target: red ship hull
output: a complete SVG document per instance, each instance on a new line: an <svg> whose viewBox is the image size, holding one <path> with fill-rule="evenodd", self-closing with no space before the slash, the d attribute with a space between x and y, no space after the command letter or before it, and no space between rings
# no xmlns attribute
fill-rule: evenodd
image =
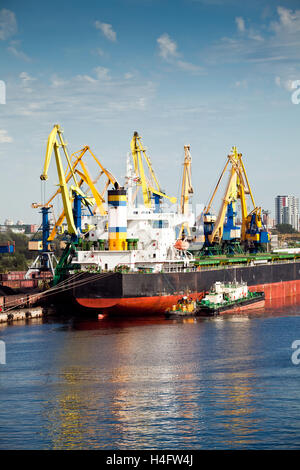
<svg viewBox="0 0 300 470"><path fill-rule="evenodd" d="M109 298L111 299L103 298L86 298L88 299L77 298L76 300L79 305L86 308L90 308L102 310L105 313L110 313L113 311L120 313L135 314L140 315L141 313L145 314L158 313L164 313L169 308L170 308L182 298L182 294L180 295L174 295L158 296L144 297L122 298ZM194 293L188 296L194 299L200 299L204 296L204 292L202 293Z"/></svg>
<svg viewBox="0 0 300 470"><path fill-rule="evenodd" d="M115 313L137 315L159 313L164 313L167 309L172 307L183 295L174 295L145 296L137 297L102 298L76 298L76 302L81 306L90 309L96 309L109 314ZM275 301L279 304L285 299L288 300L300 294L300 280L294 280L292 281L286 281L268 284L258 284L253 286L249 286L249 291L263 291L265 294L266 307ZM187 294L192 298L200 300L205 295L205 291ZM248 308L258 308L258 306L254 306L249 305ZM245 311L244 307L236 311ZM231 308L230 313L234 312Z"/></svg>

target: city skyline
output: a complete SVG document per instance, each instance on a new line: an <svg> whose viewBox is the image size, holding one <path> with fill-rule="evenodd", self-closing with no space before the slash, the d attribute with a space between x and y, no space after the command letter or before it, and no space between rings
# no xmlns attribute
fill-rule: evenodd
<svg viewBox="0 0 300 470"><path fill-rule="evenodd" d="M31 208L31 202L40 202L43 192L39 178L43 167L47 138L54 124L59 123L64 129L71 153L88 144L102 162L121 181L126 169L126 158L133 132L138 131L142 136L162 186L167 193L178 197L185 144L191 145L194 204L205 204L233 145L242 153L257 206L272 210L275 194L297 194L300 166L297 136L300 108L292 102L293 83L300 79L300 3L292 0L254 1L248 6L236 1L181 0L160 2L155 0L113 0L106 3L86 0L84 10L80 1L74 0L70 9L69 2L52 1L52 10L62 12L55 17L47 14L47 6L34 0L25 3L15 0L4 1L0 8L0 79L6 89L5 104L0 104L0 154L2 173L0 222L9 217L40 223L40 212ZM45 190L47 195L53 194L57 182L53 160L50 167L50 177Z"/></svg>

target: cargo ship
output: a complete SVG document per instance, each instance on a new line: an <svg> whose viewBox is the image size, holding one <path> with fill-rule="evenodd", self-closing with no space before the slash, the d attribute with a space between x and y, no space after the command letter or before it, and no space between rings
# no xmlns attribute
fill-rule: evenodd
<svg viewBox="0 0 300 470"><path fill-rule="evenodd" d="M58 221L67 220L69 239L55 271L52 290L57 296L57 301L73 302L78 308L104 315L133 315L162 314L183 296L200 300L215 282L246 282L250 291L263 291L266 300L287 298L300 292L300 255L268 253L269 235L262 222L261 208L256 206L242 159L242 155L233 147L208 205L197 218L188 201L192 194L190 145L185 145L181 196L180 203L175 207L176 198L170 197L161 189L139 134L135 132L130 144L132 159L128 153L125 180L123 186L103 167L87 146L74 154L73 164L69 156L67 169L64 174L58 147L63 147L68 156L60 127L55 125L48 139L44 171L40 178L46 180L52 149L55 151L59 180L59 189L55 194L62 193L64 211ZM98 192L81 158L89 150L108 179L103 194ZM219 213L215 217L211 212L212 202L227 168L230 173ZM49 224L44 222L43 229L44 251L42 255L48 261ZM96 205L88 215L87 208L92 201L83 190L83 181L87 186L87 191L91 190ZM236 223L236 202L241 204L241 226ZM79 161L83 170L78 172L82 181L77 182L74 170ZM45 213L49 210L53 197L41 208ZM75 185L68 187L67 183L73 174ZM249 210L246 195L250 196L253 209ZM101 206L107 193L107 208ZM108 189L111 183L114 189Z"/></svg>
<svg viewBox="0 0 300 470"><path fill-rule="evenodd" d="M127 205L128 192L123 188L108 191L108 223L97 223L97 231L91 231L84 240L76 244L69 243L56 269L56 285L62 285L64 298L69 292L69 297L78 308L96 312L106 315L139 315L162 314L183 296L188 295L191 299L200 300L215 282L246 282L250 291L263 291L266 300L286 298L300 293L300 254L274 253L255 253L246 255L198 257L190 250L187 241L180 246L175 230L185 219L181 214L170 212L156 212L152 209Z"/></svg>
<svg viewBox="0 0 300 470"><path fill-rule="evenodd" d="M285 299L300 294L300 260L298 256L293 259L268 260L265 264L243 265L226 265L222 267L210 267L198 265L178 269L172 268L166 268L160 272L110 272L104 273L82 272L79 278L71 272L65 279L66 292L69 292L75 305L82 308L95 311L100 311L104 314L115 315L123 314L132 315L162 314L185 295L196 300L202 298L210 287L215 281L227 282L233 282L235 279L240 282L246 281L250 291L262 291L265 295L266 302L278 299Z"/></svg>

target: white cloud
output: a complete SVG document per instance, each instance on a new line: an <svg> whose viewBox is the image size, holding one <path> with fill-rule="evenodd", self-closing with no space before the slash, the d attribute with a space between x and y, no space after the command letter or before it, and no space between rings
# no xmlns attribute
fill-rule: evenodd
<svg viewBox="0 0 300 470"><path fill-rule="evenodd" d="M294 80L289 79L284 82L284 86L287 91L292 91L294 89L293 82L294 84Z"/></svg>
<svg viewBox="0 0 300 470"><path fill-rule="evenodd" d="M94 52L95 55L102 57L104 56L104 51L100 48L99 47L95 49Z"/></svg>
<svg viewBox="0 0 300 470"><path fill-rule="evenodd" d="M160 56L166 60L178 56L177 47L177 46L176 42L171 39L167 33L163 33L157 40L157 41L159 45L159 52Z"/></svg>
<svg viewBox="0 0 300 470"><path fill-rule="evenodd" d="M76 76L75 79L81 81L85 81L91 83L95 83L97 80L94 78L86 74L82 75L81 76L80 74Z"/></svg>
<svg viewBox="0 0 300 470"><path fill-rule="evenodd" d="M113 42L115 42L117 38L116 32L113 29L111 24L101 22L97 20L94 24L95 24L96 29L99 29L105 37L109 40Z"/></svg>
<svg viewBox="0 0 300 470"><path fill-rule="evenodd" d="M273 77L285 75L288 79L288 73L297 72L296 68L299 69L300 53L300 10L292 10L282 7L277 7L277 21L269 21L270 16L266 16L260 20L261 24L256 24L247 28L244 20L240 17L236 17L235 21L237 25L238 31L230 37L223 37L215 45L208 47L204 54L208 62L216 64L221 63L237 63L246 62L256 64L266 73L272 73Z"/></svg>
<svg viewBox="0 0 300 470"><path fill-rule="evenodd" d="M295 10L294 12L284 7L278 6L277 11L279 17L279 21L271 23L271 28L278 33L296 33L300 31L300 10Z"/></svg>
<svg viewBox="0 0 300 470"><path fill-rule="evenodd" d="M198 73L203 71L203 68L197 65L193 64L192 63L180 60L177 60L176 64L180 69L184 71Z"/></svg>
<svg viewBox="0 0 300 470"><path fill-rule="evenodd" d="M7 49L8 51L16 57L27 62L29 62L31 61L30 57L26 54L19 48L20 44L20 41L12 41L11 40L10 45Z"/></svg>
<svg viewBox="0 0 300 470"><path fill-rule="evenodd" d="M250 39L257 41L264 41L264 38L262 36L251 29L250 29L248 33L249 40Z"/></svg>
<svg viewBox="0 0 300 470"><path fill-rule="evenodd" d="M167 33L163 33L157 40L159 47L159 54L163 59L179 68L184 71L195 73L199 73L199 72L203 71L202 67L180 59L181 55L177 50L177 43L173 40L170 37Z"/></svg>
<svg viewBox="0 0 300 470"><path fill-rule="evenodd" d="M245 78L244 80L240 80L235 82L235 84L234 84L236 88L247 88L248 84L247 80Z"/></svg>
<svg viewBox="0 0 300 470"><path fill-rule="evenodd" d="M246 34L248 38L257 41L262 41L264 40L262 36L252 28L246 28L245 21L242 17L236 17L235 20L237 27L238 32L244 34Z"/></svg>
<svg viewBox="0 0 300 470"><path fill-rule="evenodd" d="M134 75L132 73L128 72L124 74L124 78L127 80L128 80L134 77Z"/></svg>
<svg viewBox="0 0 300 470"><path fill-rule="evenodd" d="M293 86L294 80L292 79L283 79L279 76L276 76L275 79L275 83L277 86L282 88L289 92L291 92L295 87Z"/></svg>
<svg viewBox="0 0 300 470"><path fill-rule="evenodd" d="M51 82L51 87L55 88L63 86L68 82L66 80L62 79L55 74L53 75L52 76L50 80Z"/></svg>
<svg viewBox="0 0 300 470"><path fill-rule="evenodd" d="M4 9L0 10L0 40L5 40L10 37L17 33L17 23L16 18L14 12L11 11L7 9Z"/></svg>
<svg viewBox="0 0 300 470"><path fill-rule="evenodd" d="M12 137L9 136L7 130L1 129L0 130L0 144L3 143L12 143L13 141Z"/></svg>
<svg viewBox="0 0 300 470"><path fill-rule="evenodd" d="M111 78L109 74L109 69L101 66L99 66L93 69L95 76L93 76L85 74L80 74L76 76L75 77L76 80L83 81L91 83L96 83L100 81L107 81L111 80ZM61 84L56 84L59 85Z"/></svg>
<svg viewBox="0 0 300 470"><path fill-rule="evenodd" d="M34 80L37 80L26 72L24 71L19 74L20 81L21 79L21 84L25 92L26 91L27 93L31 93L34 91L32 87L31 89L32 82L36 81Z"/></svg>
<svg viewBox="0 0 300 470"><path fill-rule="evenodd" d="M147 101L146 101L145 97L140 97L139 99L138 97L137 104L138 108L142 109L146 108Z"/></svg>
<svg viewBox="0 0 300 470"><path fill-rule="evenodd" d="M100 81L107 81L111 80L111 78L109 74L109 69L101 66L99 66L95 68L94 69L95 76L93 76L85 74L80 74L76 76L75 75L75 80L79 81L83 81L91 83L96 83Z"/></svg>
<svg viewBox="0 0 300 470"><path fill-rule="evenodd" d="M52 75L46 82L41 74L35 83L34 94L24 93L26 89L20 79L11 84L12 93L10 97L12 105L3 107L4 119L17 119L24 116L37 120L48 120L50 115L55 120L59 119L67 121L77 119L74 115L75 108L80 119L91 118L98 122L102 121L107 123L107 119L119 119L123 112L125 117L127 112L145 111L151 103L155 94L156 87L154 83L145 79L125 80L123 74L118 77L110 78L109 69L98 67L87 74L77 75L66 79L62 76ZM28 75L21 75L26 79Z"/></svg>
<svg viewBox="0 0 300 470"><path fill-rule="evenodd" d="M237 17L236 16L235 21L237 25L237 28L239 32L245 32L246 28L245 27L245 22L243 18L241 17Z"/></svg>
<svg viewBox="0 0 300 470"><path fill-rule="evenodd" d="M21 72L19 76L23 83L26 84L29 82L36 80L37 79L31 76L26 72Z"/></svg>
<svg viewBox="0 0 300 470"><path fill-rule="evenodd" d="M94 69L94 70L96 74L97 79L100 80L110 80L109 71L109 69L101 66L99 66Z"/></svg>
<svg viewBox="0 0 300 470"><path fill-rule="evenodd" d="M39 102L29 102L25 108L25 106L21 108L20 107L18 114L22 116L32 116L36 114L37 114L37 112L41 111L43 107L43 103Z"/></svg>

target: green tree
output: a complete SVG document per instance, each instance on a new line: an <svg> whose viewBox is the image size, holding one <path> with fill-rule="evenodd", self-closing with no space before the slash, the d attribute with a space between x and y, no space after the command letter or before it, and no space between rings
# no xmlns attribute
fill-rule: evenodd
<svg viewBox="0 0 300 470"><path fill-rule="evenodd" d="M26 235L12 232L13 231L8 231L4 233L0 233L0 243L10 242L15 241L15 253L9 254L0 254L0 272L5 272L17 270L23 271L27 270L28 266L33 259L33 253L28 250L28 243L29 239Z"/></svg>
<svg viewBox="0 0 300 470"><path fill-rule="evenodd" d="M279 233L286 234L297 233L297 231L291 226L293 225L287 224L280 224L276 225L276 231Z"/></svg>

